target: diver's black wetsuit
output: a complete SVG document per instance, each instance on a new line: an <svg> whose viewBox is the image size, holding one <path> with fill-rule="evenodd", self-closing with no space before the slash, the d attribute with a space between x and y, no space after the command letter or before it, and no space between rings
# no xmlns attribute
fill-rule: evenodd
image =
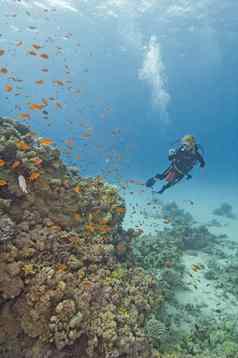
<svg viewBox="0 0 238 358"><path fill-rule="evenodd" d="M169 173L173 172L173 179L163 186L161 190L157 193L163 193L163 191L174 185L186 176L188 180L192 176L188 174L198 161L200 163L200 167L205 167L205 162L202 156L199 152L199 149L197 145L195 146L194 150L188 150L185 145L181 145L175 152L168 157L172 164L162 173L155 176L155 178L161 180L166 179Z"/></svg>

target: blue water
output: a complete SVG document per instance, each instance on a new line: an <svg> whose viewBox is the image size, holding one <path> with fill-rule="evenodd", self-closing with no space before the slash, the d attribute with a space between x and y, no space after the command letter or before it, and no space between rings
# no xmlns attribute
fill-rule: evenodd
<svg viewBox="0 0 238 358"><path fill-rule="evenodd" d="M168 166L167 153L172 143L188 132L194 134L203 147L207 164L206 169L195 171L193 186L200 189L205 185L234 187L234 197L237 193L238 167L237 163L238 151L237 139L238 131L238 72L237 1L216 2L212 0L188 1L131 1L84 1L56 0L26 1L1 1L0 47L6 51L0 58L0 67L7 67L10 74L24 81L19 83L10 80L5 76L0 76L0 88L9 82L15 89L8 95L1 89L1 115L17 118L19 112L29 112L28 103L40 102L42 98L55 97L63 104L63 109L57 109L51 104L45 108L49 113L49 119L43 119L41 112L31 111L32 119L28 122L40 135L52 138L61 149L66 149L65 140L73 139L73 149L63 156L68 163L80 166L83 175L105 174L109 180L116 181L120 178L145 179ZM49 54L48 60L26 54L34 42L44 47L38 51ZM80 140L80 134L84 131L83 126L92 128L92 137ZM52 85L53 80L73 81L61 87ZM46 82L41 87L33 81L42 79ZM48 68L48 73L40 72L43 67ZM20 47L15 46L20 41L24 42ZM66 64L70 73L64 73ZM79 154L81 158L78 162L75 157ZM20 96L13 96L17 92L21 92ZM80 89L80 94L73 94Z"/></svg>
<svg viewBox="0 0 238 358"><path fill-rule="evenodd" d="M0 0L0 117L9 117L28 125L42 137L51 138L60 149L65 163L78 166L82 175L89 176L102 175L106 181L117 185L126 202L127 212L123 223L125 228L132 227L141 229L146 233L157 233L166 226L162 216L154 215L151 190L143 186L132 185L130 181L143 181L168 167L168 150L179 145L180 138L186 134L193 134L204 150L205 168L194 168L190 182L185 180L164 193L162 197L162 205L174 200L178 206L192 214L199 224L207 224L216 218L221 225L210 230L236 242L236 246L220 246L209 252L183 253L183 263L189 278L185 285L186 289L177 297L180 304L195 304L196 315L202 305L206 316L217 308L225 315L231 312L237 318L237 299L237 290L233 301L218 295L216 282L204 281L202 270L198 287L193 288L191 264L202 264L206 267L209 257L217 261L217 267L223 267L223 274L230 260L236 260L238 221L226 217L214 216L212 212L224 202L231 204L234 215L238 216L238 68L238 4L236 0L22 0ZM49 103L40 111L30 110L31 103L41 103L45 99ZM20 119L20 113L27 113L32 117L28 120ZM9 93L3 90L7 84L14 88ZM31 48L33 44L41 45L40 49ZM7 68L8 74L1 73L2 68ZM39 54L47 54L49 58L42 58ZM57 84L53 81L63 81L63 86ZM42 85L36 84L39 80L45 81ZM237 283L236 277L233 271L233 281ZM225 256L227 262L225 267L223 260ZM217 315L222 322L224 316ZM154 204L156 213L159 207ZM33 50L35 55L28 53Z"/></svg>

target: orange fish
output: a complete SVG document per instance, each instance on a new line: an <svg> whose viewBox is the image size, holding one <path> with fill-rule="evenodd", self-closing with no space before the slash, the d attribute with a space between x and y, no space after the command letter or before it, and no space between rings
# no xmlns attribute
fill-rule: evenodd
<svg viewBox="0 0 238 358"><path fill-rule="evenodd" d="M53 144L53 140L45 138L41 139L39 141L41 145L48 145Z"/></svg>
<svg viewBox="0 0 238 358"><path fill-rule="evenodd" d="M7 83L4 87L4 91L7 92L11 92L13 89L12 85L8 84Z"/></svg>
<svg viewBox="0 0 238 358"><path fill-rule="evenodd" d="M22 120L27 120L31 118L30 114L29 114L25 112L19 114L19 118L24 119Z"/></svg>
<svg viewBox="0 0 238 358"><path fill-rule="evenodd" d="M0 187L8 186L7 185L7 181L3 179L0 179Z"/></svg>
<svg viewBox="0 0 238 358"><path fill-rule="evenodd" d="M28 150L30 147L31 146L23 141L20 141L20 140L16 142L16 144L19 150L24 151Z"/></svg>
<svg viewBox="0 0 238 358"><path fill-rule="evenodd" d="M54 80L53 83L60 86L64 86L64 82L61 80Z"/></svg>
<svg viewBox="0 0 238 358"><path fill-rule="evenodd" d="M3 56L5 52L6 51L0 48L0 56Z"/></svg>
<svg viewBox="0 0 238 358"><path fill-rule="evenodd" d="M80 160L81 158L80 154L79 156L78 154L76 157L76 160Z"/></svg>
<svg viewBox="0 0 238 358"><path fill-rule="evenodd" d="M5 160L1 160L0 158L0 167L2 167L6 164Z"/></svg>
<svg viewBox="0 0 238 358"><path fill-rule="evenodd" d="M37 44L32 44L32 47L37 50L41 48L43 47Z"/></svg>
<svg viewBox="0 0 238 358"><path fill-rule="evenodd" d="M11 165L11 169L13 169L13 170L17 168L21 163L21 161L19 160L18 160L14 161L15 162Z"/></svg>
<svg viewBox="0 0 238 358"><path fill-rule="evenodd" d="M56 267L56 271L59 272L66 272L67 270L67 266L64 264L58 264Z"/></svg>
<svg viewBox="0 0 238 358"><path fill-rule="evenodd" d="M81 188L80 185L77 185L73 190L75 191L73 192L80 193L81 192Z"/></svg>
<svg viewBox="0 0 238 358"><path fill-rule="evenodd" d="M93 286L93 283L90 281L87 280L83 281L83 284L84 288L89 289Z"/></svg>
<svg viewBox="0 0 238 358"><path fill-rule="evenodd" d="M32 103L30 107L32 110L42 110L44 108L44 104L40 103Z"/></svg>
<svg viewBox="0 0 238 358"><path fill-rule="evenodd" d="M43 85L44 83L44 81L42 80L37 80L34 82L38 85Z"/></svg>
<svg viewBox="0 0 238 358"><path fill-rule="evenodd" d="M0 74L4 75L8 73L8 72L7 68L2 67L1 69L0 67Z"/></svg>
<svg viewBox="0 0 238 358"><path fill-rule="evenodd" d="M48 226L50 230L54 232L58 232L61 231L61 227L58 225L52 225Z"/></svg>
<svg viewBox="0 0 238 358"><path fill-rule="evenodd" d="M40 57L43 59L48 59L49 58L48 54L44 53L39 55L41 56Z"/></svg>
<svg viewBox="0 0 238 358"><path fill-rule="evenodd" d="M84 228L86 229L84 230L90 233L94 233L95 231L95 225L91 224L85 224Z"/></svg>
<svg viewBox="0 0 238 358"><path fill-rule="evenodd" d="M32 172L29 179L31 182L35 181L40 177L40 173L38 172Z"/></svg>
<svg viewBox="0 0 238 358"><path fill-rule="evenodd" d="M115 210L117 214L121 214L125 213L126 209L122 207L117 207Z"/></svg>
<svg viewBox="0 0 238 358"><path fill-rule="evenodd" d="M31 160L35 165L40 166L43 162L43 160L37 157L33 158L31 158Z"/></svg>

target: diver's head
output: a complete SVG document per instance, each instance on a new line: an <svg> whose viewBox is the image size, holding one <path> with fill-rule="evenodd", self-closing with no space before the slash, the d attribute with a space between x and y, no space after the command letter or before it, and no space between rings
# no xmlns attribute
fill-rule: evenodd
<svg viewBox="0 0 238 358"><path fill-rule="evenodd" d="M194 136L189 134L184 136L183 136L181 141L182 143L186 148L186 149L190 150L194 150L196 145L196 140Z"/></svg>

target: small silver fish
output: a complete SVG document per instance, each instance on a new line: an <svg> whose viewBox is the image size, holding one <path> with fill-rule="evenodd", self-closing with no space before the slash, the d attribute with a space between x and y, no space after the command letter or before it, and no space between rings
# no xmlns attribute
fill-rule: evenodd
<svg viewBox="0 0 238 358"><path fill-rule="evenodd" d="M27 186L26 181L23 175L19 175L18 178L18 184L23 193L28 194Z"/></svg>

